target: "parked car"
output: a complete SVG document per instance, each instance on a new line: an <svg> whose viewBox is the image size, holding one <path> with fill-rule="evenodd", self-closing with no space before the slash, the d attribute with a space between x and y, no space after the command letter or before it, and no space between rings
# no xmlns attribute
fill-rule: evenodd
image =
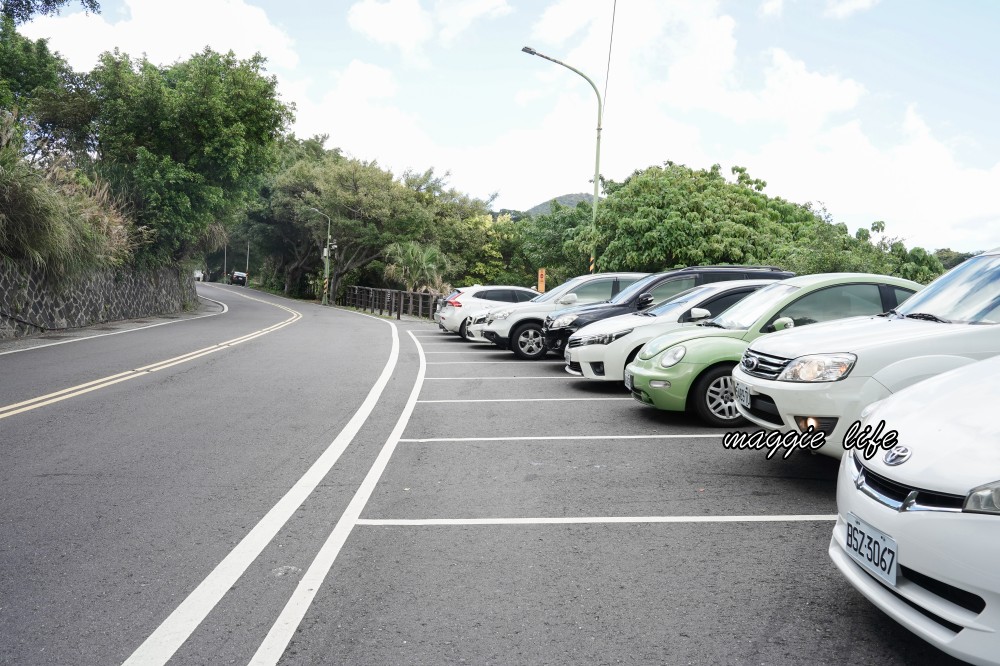
<svg viewBox="0 0 1000 666"><path fill-rule="evenodd" d="M247 282L247 273L238 271L233 271L231 281L232 284L236 284L246 286Z"/></svg>
<svg viewBox="0 0 1000 666"><path fill-rule="evenodd" d="M689 289L652 308L601 320L585 326L570 336L564 353L567 373L589 379L623 382L625 366L631 363L646 342L669 331L694 324L698 321L719 314L763 286L774 283L770 280L742 280L712 283Z"/></svg>
<svg viewBox="0 0 1000 666"><path fill-rule="evenodd" d="M653 339L641 349L636 359L626 367L625 383L638 401L664 410L675 411L692 410L705 422L718 426L734 426L744 422L737 408L732 372L749 344L760 336L794 326L803 326L819 322L889 311L896 307L902 299L920 289L921 284L900 278L872 274L834 273L799 276L780 281L760 289L719 315L696 326L675 331Z"/></svg>
<svg viewBox="0 0 1000 666"><path fill-rule="evenodd" d="M919 381L972 362L1000 354L1000 249L969 259L928 285L904 304L878 316L791 331L752 343L734 373L737 391L743 398L738 410L757 425L774 430L803 431L810 425L826 434L826 444L817 452L839 458L843 453L843 437L867 405Z"/></svg>
<svg viewBox="0 0 1000 666"><path fill-rule="evenodd" d="M460 287L454 289L446 295L437 297L434 303L434 310L432 316L433 320L444 330L446 330L441 324L440 317L447 301L456 297L471 287Z"/></svg>
<svg viewBox="0 0 1000 666"><path fill-rule="evenodd" d="M1000 394L1000 357L974 363L916 384L865 408L863 426L876 428L880 422L898 433L898 445L869 457L856 450L842 458L837 485L837 520L827 552L851 585L892 618L945 653L974 664L1000 664L1000 494L1000 422L989 417Z"/></svg>
<svg viewBox="0 0 1000 666"><path fill-rule="evenodd" d="M502 286L474 286L447 299L439 312L439 325L447 331L458 334L464 339L469 339L468 328L475 316L483 311L513 303L527 302L539 296L539 292L532 289L518 286Z"/></svg>
<svg viewBox="0 0 1000 666"><path fill-rule="evenodd" d="M698 266L672 270L648 276L636 282L608 301L571 307L555 311L545 318L543 326L546 347L549 351L557 353L561 352L570 336L583 327L600 320L645 309L661 303L690 288L712 282L769 278L782 279L794 276L795 274L775 267L761 266Z"/></svg>
<svg viewBox="0 0 1000 666"><path fill-rule="evenodd" d="M644 273L600 273L578 276L529 302L516 304L509 307L489 311L484 323L472 325L473 337L487 340L498 346L512 351L521 359L536 360L546 356L542 327L545 315L556 309L580 303L589 303L609 300L625 288L648 274Z"/></svg>

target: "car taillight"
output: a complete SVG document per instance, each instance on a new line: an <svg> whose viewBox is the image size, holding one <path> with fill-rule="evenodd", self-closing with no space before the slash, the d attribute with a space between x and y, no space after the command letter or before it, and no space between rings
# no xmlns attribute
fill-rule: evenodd
<svg viewBox="0 0 1000 666"><path fill-rule="evenodd" d="M462 306L461 302L456 297L446 302L447 304L457 308Z"/></svg>

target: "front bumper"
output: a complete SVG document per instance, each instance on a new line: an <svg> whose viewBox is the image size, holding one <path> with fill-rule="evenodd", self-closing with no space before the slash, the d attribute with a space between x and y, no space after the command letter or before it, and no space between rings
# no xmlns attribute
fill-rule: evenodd
<svg viewBox="0 0 1000 666"><path fill-rule="evenodd" d="M810 417L821 420L836 419L836 424L826 431L825 444L816 452L839 459L844 455L843 439L852 423L860 419L861 411L868 405L889 396L890 392L881 383L870 377L849 377L836 382L798 383L769 380L749 375L738 365L733 370L733 379L748 387L751 399L751 409L737 402L737 407L741 415L762 428L773 430L801 432L795 417ZM889 422L885 427L891 430L893 425Z"/></svg>
<svg viewBox="0 0 1000 666"><path fill-rule="evenodd" d="M571 334L578 329L567 327L555 329L551 329L543 327L542 332L545 342L546 349L551 352L556 353L562 353Z"/></svg>
<svg viewBox="0 0 1000 666"><path fill-rule="evenodd" d="M845 457L841 465L837 487L838 516L828 550L831 559L852 585L880 609L909 630L946 653L974 664L1000 664L1000 570L996 566L1000 553L1000 516L941 511L897 511L865 495L855 487L853 455ZM893 538L897 542L899 568L895 587L879 581L851 558L846 549L846 517L849 512Z"/></svg>
<svg viewBox="0 0 1000 666"><path fill-rule="evenodd" d="M609 365L606 360L607 345L584 345L576 347L569 347L564 350L564 355L567 365L567 372L589 379L603 381L623 382L623 363Z"/></svg>
<svg viewBox="0 0 1000 666"><path fill-rule="evenodd" d="M663 368L658 365L657 358L646 360L637 359L625 368L625 372L633 376L632 397L642 403L667 411L682 411L686 409L687 398L691 384L701 371L706 367L702 364L679 363L669 368Z"/></svg>

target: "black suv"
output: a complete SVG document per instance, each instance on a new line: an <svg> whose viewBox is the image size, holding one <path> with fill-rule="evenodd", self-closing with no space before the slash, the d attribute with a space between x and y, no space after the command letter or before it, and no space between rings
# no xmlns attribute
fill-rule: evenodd
<svg viewBox="0 0 1000 666"><path fill-rule="evenodd" d="M643 310L662 302L687 289L708 283L735 280L764 279L770 278L783 279L794 276L794 273L771 266L724 265L720 266L698 266L672 270L647 276L626 288L609 301L565 308L551 313L546 317L542 329L547 350L556 353L560 352L572 334L587 324L617 315Z"/></svg>

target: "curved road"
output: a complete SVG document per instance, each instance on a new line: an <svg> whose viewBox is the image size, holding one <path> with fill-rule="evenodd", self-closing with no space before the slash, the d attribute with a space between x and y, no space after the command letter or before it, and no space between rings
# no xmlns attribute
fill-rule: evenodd
<svg viewBox="0 0 1000 666"><path fill-rule="evenodd" d="M761 452L723 451L720 431L636 405L618 386L595 387L565 375L557 358L535 363L441 334L430 322L397 322L222 285L198 284L204 306L197 312L0 343L0 664L300 664L581 663L744 664L821 663L942 664L950 661L885 617L850 588L826 557L834 507L835 462L805 455L767 461Z"/></svg>

